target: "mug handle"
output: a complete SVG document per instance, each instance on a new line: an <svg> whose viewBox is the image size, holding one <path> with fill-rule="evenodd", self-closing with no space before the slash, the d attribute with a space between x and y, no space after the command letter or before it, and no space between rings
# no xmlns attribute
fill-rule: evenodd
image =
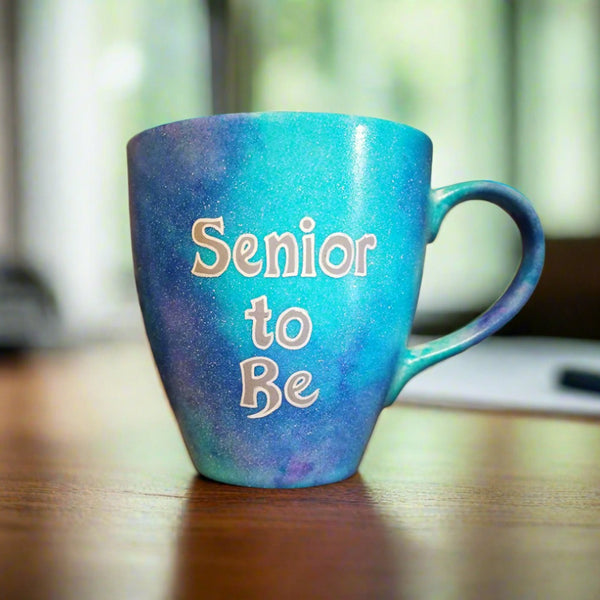
<svg viewBox="0 0 600 600"><path fill-rule="evenodd" d="M472 181L452 185L431 191L430 198L429 226L427 243L433 242L437 235L442 221L447 213L454 207L463 202L476 199L491 202L508 213L518 226L522 242L522 257L520 265L510 285L497 301L485 312L468 324L454 332L437 339L409 348L402 357L385 402L385 407L392 403L409 380L421 371L478 343L495 332L516 315L530 297L539 279L543 265L545 248L544 237L540 221L530 201L518 191L507 185L491 181Z"/></svg>

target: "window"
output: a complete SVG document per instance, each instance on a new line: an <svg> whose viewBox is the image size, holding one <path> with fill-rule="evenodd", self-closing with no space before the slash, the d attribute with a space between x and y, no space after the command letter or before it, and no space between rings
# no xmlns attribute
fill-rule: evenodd
<svg viewBox="0 0 600 600"><path fill-rule="evenodd" d="M0 22L7 34L0 36L0 81L17 83L15 88L0 87L0 216L0 248L5 254L16 246L22 258L35 266L55 288L69 331L107 330L107 325L130 321L137 314L131 268L127 206L125 143L137 131L168 121L217 112L281 110L306 110L363 114L404 122L425 130L434 140L433 186L440 186L467 179L496 179L517 186L533 200L548 234L556 237L600 235L600 203L594 191L600 187L600 27L600 0L453 0L260 0L172 0L168 2L47 0L0 4ZM469 203L450 213L435 244L429 247L419 308L421 314L475 309L489 303L508 281L519 259L517 232L504 213L484 203ZM17 153L5 141L15 137Z"/></svg>
<svg viewBox="0 0 600 600"><path fill-rule="evenodd" d="M124 308L129 305L135 311L129 236L125 147L129 138L140 130L165 122L210 113L210 58L207 18L203 3L192 0L147 3L140 0L92 2L39 0L20 4L18 24L18 81L21 182L21 211L20 236L22 254L54 285L67 327L72 331L105 330L131 318Z"/></svg>

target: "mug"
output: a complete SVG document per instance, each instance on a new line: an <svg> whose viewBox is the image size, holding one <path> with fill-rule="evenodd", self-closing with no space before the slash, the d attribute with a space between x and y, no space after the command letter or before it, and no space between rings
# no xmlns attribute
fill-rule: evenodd
<svg viewBox="0 0 600 600"><path fill-rule="evenodd" d="M425 134L409 126L375 118L334 114L277 112L221 115L180 121L146 130L130 140L128 150L131 229L136 283L146 330L160 376L195 467L204 477L231 484L269 488L306 487L338 481L355 474L381 409L391 404L409 379L422 370L483 340L514 316L530 296L541 274L545 244L540 222L528 199L509 186L489 181L473 181L430 190L432 143ZM444 216L451 208L468 199L487 200L508 212L520 230L523 248L521 265L508 289L489 310L458 331L418 346L407 347L420 287L426 245L434 240Z"/></svg>

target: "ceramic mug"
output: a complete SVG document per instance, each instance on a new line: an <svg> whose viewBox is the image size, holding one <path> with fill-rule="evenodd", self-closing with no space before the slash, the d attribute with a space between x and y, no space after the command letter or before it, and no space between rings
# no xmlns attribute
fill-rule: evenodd
<svg viewBox="0 0 600 600"><path fill-rule="evenodd" d="M160 126L138 134L128 144L131 228L136 282L147 333L162 381L194 464L200 474L222 482L255 487L303 487L339 481L355 473L381 410L393 402L407 381L422 370L483 340L514 316L530 296L543 268L544 242L540 222L527 198L508 186L490 181L466 182L434 190L429 187L433 144L425 134L408 126L374 118L318 113L257 113L198 118ZM407 347L420 286L426 245L434 240L446 212L468 199L486 200L505 210L519 226L523 245L522 263L509 288L487 312L455 333L415 347Z"/></svg>

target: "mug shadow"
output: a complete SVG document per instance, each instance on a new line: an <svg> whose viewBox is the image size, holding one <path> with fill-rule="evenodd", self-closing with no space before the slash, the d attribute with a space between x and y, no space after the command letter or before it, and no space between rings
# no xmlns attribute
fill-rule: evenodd
<svg viewBox="0 0 600 600"><path fill-rule="evenodd" d="M178 533L173 589L175 598L303 598L372 598L385 599L400 598L403 562L392 542L392 537L376 508L360 475L356 475L345 481L320 487L297 489L255 489L230 486L197 477L190 482L187 501Z"/></svg>

